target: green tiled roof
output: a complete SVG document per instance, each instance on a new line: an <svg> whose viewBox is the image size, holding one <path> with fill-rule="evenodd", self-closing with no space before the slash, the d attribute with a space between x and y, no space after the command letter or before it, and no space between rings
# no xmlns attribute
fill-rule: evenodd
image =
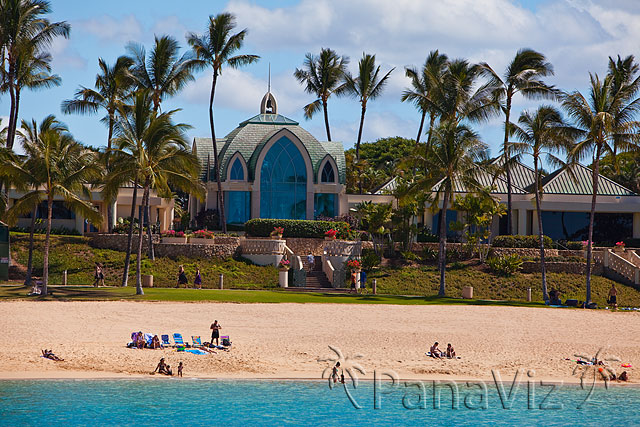
<svg viewBox="0 0 640 427"><path fill-rule="evenodd" d="M221 180L225 180L230 159L237 153L241 155L247 164L249 181L253 181L255 176L255 167L262 148L270 138L282 129L286 129L293 133L302 143L310 156L314 175L313 179L316 183L319 168L324 158L329 155L334 159L338 168L338 179L343 185L346 181L346 165L343 146L338 142L320 142L296 122L278 114L259 114L243 122L223 139L218 139L219 159L221 163ZM208 175L210 180L214 180L213 161L213 150L210 138L194 138L194 144L198 157L203 168L202 179L206 180ZM207 156L210 156L209 172L207 175Z"/></svg>
<svg viewBox="0 0 640 427"><path fill-rule="evenodd" d="M475 177L481 187L494 187L492 194L506 194L508 186L506 180L499 176L495 177L478 165ZM462 182L458 180L454 180L454 193L465 193L469 192ZM525 190L512 184L512 194L526 194ZM433 187L433 191L439 187L441 180Z"/></svg>
<svg viewBox="0 0 640 427"><path fill-rule="evenodd" d="M591 195L593 191L592 174L592 170L585 166L578 164L572 168L572 174L566 169L560 169L547 176L542 179L543 194L561 194L584 195ZM636 196L635 193L621 185L601 175L600 174L598 182L598 195L619 196ZM534 191L530 186L529 191Z"/></svg>
<svg viewBox="0 0 640 427"><path fill-rule="evenodd" d="M521 189L524 189L533 184L535 179L535 171L531 168L519 162L514 162L516 163L512 164L510 169L511 175L512 185ZM504 157L500 156L493 161L492 164L502 166ZM506 181L506 173L504 173L499 176ZM506 192L506 186L505 188L505 194Z"/></svg>

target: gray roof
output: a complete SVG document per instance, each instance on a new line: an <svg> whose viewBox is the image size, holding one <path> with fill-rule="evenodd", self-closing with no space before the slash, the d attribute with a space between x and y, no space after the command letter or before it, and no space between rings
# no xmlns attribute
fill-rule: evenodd
<svg viewBox="0 0 640 427"><path fill-rule="evenodd" d="M477 166L475 179L477 180L481 187L493 187L492 194L506 194L508 186L506 180L499 176L497 178L480 166ZM469 191L460 180L454 180L453 189L455 193L468 193ZM525 190L512 184L512 194L526 194ZM433 192L439 187L442 180L433 186Z"/></svg>
<svg viewBox="0 0 640 427"><path fill-rule="evenodd" d="M571 172L567 169L560 169L547 176L542 179L542 188L544 194L560 194L589 195L593 195L592 169L579 164L571 168ZM635 193L621 185L602 175L599 175L598 184L598 195L618 196L636 196ZM532 186L528 190L533 191Z"/></svg>
<svg viewBox="0 0 640 427"><path fill-rule="evenodd" d="M270 138L282 129L286 129L294 134L303 144L311 159L314 174L313 181L317 181L318 171L323 159L329 154L334 160L338 168L338 182L344 184L346 180L346 165L343 146L341 142L320 142L295 121L278 114L259 114L249 119L244 121L223 139L217 139L219 160L221 165L221 180L225 180L231 158L238 152L243 158L248 168L248 180L253 181L255 177L255 169L262 147L268 142ZM201 177L205 180L214 180L213 161L213 150L210 138L194 138L194 144L195 150L203 170ZM209 167L207 174L207 163Z"/></svg>

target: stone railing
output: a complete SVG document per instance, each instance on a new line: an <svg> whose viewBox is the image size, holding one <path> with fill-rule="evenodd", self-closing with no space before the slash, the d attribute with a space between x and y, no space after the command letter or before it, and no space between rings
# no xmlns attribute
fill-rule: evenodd
<svg viewBox="0 0 640 427"><path fill-rule="evenodd" d="M285 240L263 239L245 239L240 241L241 254L275 255L283 255L285 252L286 242Z"/></svg>
<svg viewBox="0 0 640 427"><path fill-rule="evenodd" d="M324 254L327 256L347 256L360 257L362 249L362 242L357 241L332 240L334 241L326 241L324 248Z"/></svg>
<svg viewBox="0 0 640 427"><path fill-rule="evenodd" d="M637 266L623 257L607 248L604 253L604 260L603 262L604 266L612 270L626 279L635 285L640 285L640 267Z"/></svg>
<svg viewBox="0 0 640 427"><path fill-rule="evenodd" d="M640 255L639 257L635 250L626 250L624 253L624 257L633 264L637 267L640 267Z"/></svg>
<svg viewBox="0 0 640 427"><path fill-rule="evenodd" d="M323 261L322 270L325 274L330 283L334 284L334 269L329 259L325 257L323 257Z"/></svg>

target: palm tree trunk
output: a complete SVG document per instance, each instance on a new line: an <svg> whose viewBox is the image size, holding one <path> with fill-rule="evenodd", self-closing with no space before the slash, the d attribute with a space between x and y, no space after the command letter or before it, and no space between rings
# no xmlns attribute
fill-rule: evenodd
<svg viewBox="0 0 640 427"><path fill-rule="evenodd" d="M324 99L322 100L323 106L324 117L326 132L328 141L330 142L331 141L331 137L329 124L328 113L328 108L327 101L328 100Z"/></svg>
<svg viewBox="0 0 640 427"><path fill-rule="evenodd" d="M144 295L141 278L141 261L142 257L143 237L143 226L142 221L140 222L139 237L138 246L137 250L136 271L136 295ZM148 179L145 183L143 195L142 206L146 205L148 199L149 189L149 183ZM141 220L143 220L143 215L141 215Z"/></svg>
<svg viewBox="0 0 640 427"><path fill-rule="evenodd" d="M149 200L150 196L147 196L147 200L144 209L147 220L147 234L149 239L148 252L148 258L155 261L155 257L153 241L152 227L150 211Z"/></svg>
<svg viewBox="0 0 640 427"><path fill-rule="evenodd" d="M601 153L601 144L597 144L596 153L594 161L594 166L592 174L593 191L591 205L587 244L586 269L586 302L591 303L591 273L593 228L594 224L597 193L598 188L599 164Z"/></svg>
<svg viewBox="0 0 640 427"><path fill-rule="evenodd" d="M541 214L539 183L538 158L534 158L535 198L538 227L540 254L543 298L546 302L549 300L546 277L545 255L543 226Z"/></svg>
<svg viewBox="0 0 640 427"><path fill-rule="evenodd" d="M114 123L113 112L109 111L108 136L107 152L105 158L105 167L107 175L110 171L110 164L109 160L112 142L113 129ZM113 233L113 201L109 200L106 200L107 206L107 219L108 233Z"/></svg>
<svg viewBox="0 0 640 427"><path fill-rule="evenodd" d="M49 258L50 236L51 227L52 213L53 197L49 195L48 199L47 212L47 220L45 240L43 255L43 268L42 295L47 295L48 280L49 274L48 275Z"/></svg>
<svg viewBox="0 0 640 427"><path fill-rule="evenodd" d="M17 121L18 111L16 100L16 89L14 80L15 72L15 65L13 62L11 53L9 53L9 69L7 78L11 102L10 105L10 109L9 122L7 132L7 137L6 148L12 149L14 142L16 130L16 125Z"/></svg>
<svg viewBox="0 0 640 427"><path fill-rule="evenodd" d="M420 136L421 136L425 120L426 114L426 110L422 112L422 114L421 119L417 135L416 140L416 147L420 146L419 145L420 140Z"/></svg>
<svg viewBox="0 0 640 427"><path fill-rule="evenodd" d="M360 147L361 140L366 109L366 104L363 103L362 106L361 116L358 134L358 137L356 145L356 163L359 163L360 157L359 151ZM362 181L362 174L360 174L359 183L359 194L363 194Z"/></svg>
<svg viewBox="0 0 640 427"><path fill-rule="evenodd" d="M30 227L29 246L28 260L26 276L25 283L26 286L30 286L32 281L33 252L34 244L34 236L35 222L37 211L38 205L35 205L32 211L32 215Z"/></svg>
<svg viewBox="0 0 640 427"><path fill-rule="evenodd" d="M223 233L227 234L227 228L224 207L224 198L222 192L221 181L217 148L217 143L215 134L213 110L213 105L218 73L214 70L212 79L212 83L209 106L209 117L212 140L214 155L214 169L216 176L218 200L218 209L221 226Z"/></svg>
<svg viewBox="0 0 640 427"><path fill-rule="evenodd" d="M445 191L443 202L443 206L440 212L439 225L439 232L440 236L439 243L439 258L438 265L440 277L440 285L438 295L443 298L446 294L446 284L445 280L446 264L446 244L447 226L446 221L447 207L449 200L449 192Z"/></svg>
<svg viewBox="0 0 640 427"><path fill-rule="evenodd" d="M426 147L426 151L428 151L431 145L432 135L433 129L435 122L436 118L434 114L430 113L430 118L429 131L427 139Z"/></svg>
<svg viewBox="0 0 640 427"><path fill-rule="evenodd" d="M509 94L510 88L507 95L505 117L505 131L503 147L503 153L506 171L507 189L507 235L513 235L512 224L512 196L510 167L508 161L510 159L508 145L510 122L511 96Z"/></svg>
<svg viewBox="0 0 640 427"><path fill-rule="evenodd" d="M134 227L135 212L137 197L137 193L138 185L137 178L134 182L133 197L131 209L130 222L128 233L126 254L124 264L124 269L122 281L122 286L125 287L128 285L128 278L130 266L130 261L132 246L132 238Z"/></svg>

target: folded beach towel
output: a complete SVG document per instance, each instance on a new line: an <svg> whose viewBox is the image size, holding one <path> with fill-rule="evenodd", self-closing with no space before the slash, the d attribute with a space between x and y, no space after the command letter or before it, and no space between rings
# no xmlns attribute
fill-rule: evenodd
<svg viewBox="0 0 640 427"><path fill-rule="evenodd" d="M204 355L208 354L208 352L198 349L187 349L184 351L191 353L199 355Z"/></svg>
<svg viewBox="0 0 640 427"><path fill-rule="evenodd" d="M144 333L144 339L147 344L151 345L153 338L154 335L152 334Z"/></svg>

